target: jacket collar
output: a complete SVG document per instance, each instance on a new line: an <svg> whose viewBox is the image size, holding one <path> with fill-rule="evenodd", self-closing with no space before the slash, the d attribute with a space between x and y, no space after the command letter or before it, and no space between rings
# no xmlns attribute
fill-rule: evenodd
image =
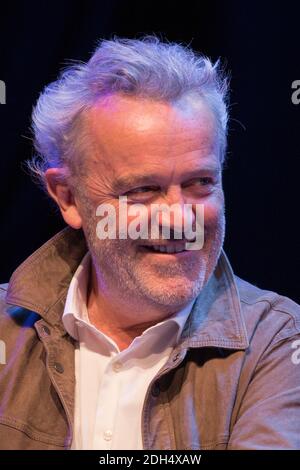
<svg viewBox="0 0 300 470"><path fill-rule="evenodd" d="M223 250L222 251L216 267L208 282L195 301L191 314L186 324L181 337L180 348L207 347L215 347L227 349L245 349L249 346L249 342L240 302L239 293L233 272L229 262Z"/></svg>
<svg viewBox="0 0 300 470"><path fill-rule="evenodd" d="M61 334L66 334L61 319L68 288L72 278L79 264L87 250L85 239L82 231L67 227L52 238L22 263L13 274L10 280L6 299L7 303L19 306L38 313L43 319L60 330ZM210 279L196 300L182 334L180 342L180 347L201 347L208 346L233 349L245 349L249 344L242 314L238 291L233 273L225 253L222 251L216 268Z"/></svg>

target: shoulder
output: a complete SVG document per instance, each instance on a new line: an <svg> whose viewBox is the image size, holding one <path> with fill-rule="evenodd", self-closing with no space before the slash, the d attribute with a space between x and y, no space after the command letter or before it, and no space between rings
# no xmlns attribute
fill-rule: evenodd
<svg viewBox="0 0 300 470"><path fill-rule="evenodd" d="M7 303L6 302L6 297L8 285L8 283L4 284L0 284L0 320L2 323L3 317L7 317L7 309L9 308Z"/></svg>
<svg viewBox="0 0 300 470"><path fill-rule="evenodd" d="M5 299L6 294L8 286L8 283L3 283L5 284L0 284L0 302L4 301Z"/></svg>
<svg viewBox="0 0 300 470"><path fill-rule="evenodd" d="M273 335L272 342L275 342L285 338L292 337L300 334L300 306L295 302L289 298L272 291L262 289L236 276L235 279L239 294L243 317L250 337L258 327L265 339L269 336Z"/></svg>
<svg viewBox="0 0 300 470"><path fill-rule="evenodd" d="M41 317L36 313L20 306L8 304L6 301L6 297L8 286L8 284L0 284L0 328L1 336L12 337L18 334L18 330L24 328L24 327L28 328L33 327L34 323Z"/></svg>

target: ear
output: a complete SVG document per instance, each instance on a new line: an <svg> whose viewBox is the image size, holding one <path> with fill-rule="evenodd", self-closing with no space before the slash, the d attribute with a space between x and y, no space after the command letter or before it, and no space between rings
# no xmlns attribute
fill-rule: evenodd
<svg viewBox="0 0 300 470"><path fill-rule="evenodd" d="M65 178L65 170L62 168L53 168L46 170L45 174L47 189L50 195L55 201L58 205L60 209L62 216L67 224L76 229L80 229L82 226L82 220L80 215L78 209L73 193Z"/></svg>

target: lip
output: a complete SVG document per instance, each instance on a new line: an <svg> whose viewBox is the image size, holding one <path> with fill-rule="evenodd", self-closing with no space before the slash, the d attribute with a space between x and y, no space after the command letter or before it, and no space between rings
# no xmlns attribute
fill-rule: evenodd
<svg viewBox="0 0 300 470"><path fill-rule="evenodd" d="M177 248L175 247L184 248L186 244L187 243L192 243L197 240L193 239L193 240L184 239L180 239L175 241L175 240L171 242L168 242L168 240L163 239L161 240L157 240L150 243L145 240L145 243L140 244L139 246L144 246L148 247L157 246L172 247Z"/></svg>

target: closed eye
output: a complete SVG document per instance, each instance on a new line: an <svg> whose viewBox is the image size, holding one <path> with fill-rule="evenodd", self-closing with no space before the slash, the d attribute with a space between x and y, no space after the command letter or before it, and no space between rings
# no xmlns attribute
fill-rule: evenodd
<svg viewBox="0 0 300 470"><path fill-rule="evenodd" d="M158 192L161 191L161 188L157 186L149 185L147 186L142 186L131 189L122 194L124 195L122 196L127 196L129 202L143 202L145 203L150 201L157 196Z"/></svg>
<svg viewBox="0 0 300 470"><path fill-rule="evenodd" d="M192 186L192 185L205 186L212 184L214 184L214 179L211 177L201 177L191 180L183 185L181 186L185 187Z"/></svg>
<svg viewBox="0 0 300 470"><path fill-rule="evenodd" d="M142 193L153 192L159 190L159 188L154 186L145 186L141 187L138 187L130 190L125 193L124 195L131 194L138 194Z"/></svg>

